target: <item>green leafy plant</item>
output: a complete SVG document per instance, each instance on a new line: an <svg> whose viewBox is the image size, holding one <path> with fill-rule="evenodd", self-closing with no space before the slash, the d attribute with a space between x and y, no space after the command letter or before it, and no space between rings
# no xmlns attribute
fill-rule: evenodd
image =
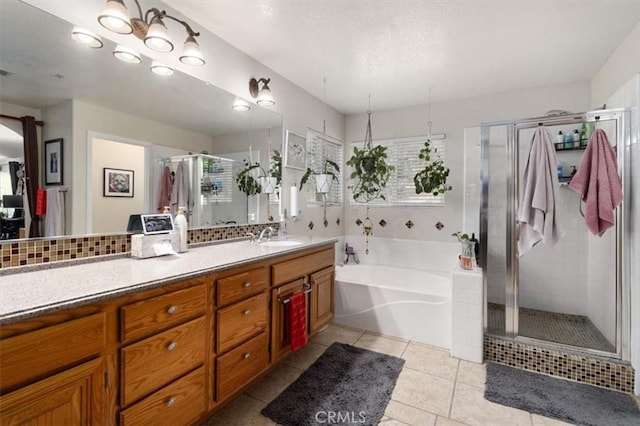
<svg viewBox="0 0 640 426"><path fill-rule="evenodd" d="M437 148L431 148L431 142L428 138L420 152L418 157L426 162L425 167L414 176L414 181L416 194L425 193L430 193L436 196L443 194L448 191L452 190L452 186L447 184L447 179L450 172L449 168L445 167L443 162L440 158L432 159L431 156L437 154Z"/></svg>
<svg viewBox="0 0 640 426"><path fill-rule="evenodd" d="M238 186L239 190L243 192L248 196L260 194L262 189L258 179L261 176L265 176L266 174L264 170L258 162L252 163L243 158L243 169L236 175L235 180ZM255 176L258 172L262 172L262 175Z"/></svg>
<svg viewBox="0 0 640 426"><path fill-rule="evenodd" d="M280 186L282 178L282 156L278 150L273 150L271 157L269 172L269 176L276 178L276 186Z"/></svg>
<svg viewBox="0 0 640 426"><path fill-rule="evenodd" d="M469 237L468 234L458 231L454 233L451 235L457 238L459 242L468 241L469 241Z"/></svg>
<svg viewBox="0 0 640 426"><path fill-rule="evenodd" d="M368 202L378 198L385 199L382 191L387 184L392 172L396 169L394 166L387 164L387 147L376 145L378 146L360 149L354 146L353 154L346 164L352 167L351 179L356 182L353 188L353 199L358 202Z"/></svg>
<svg viewBox="0 0 640 426"><path fill-rule="evenodd" d="M323 174L325 175L329 175L332 177L332 181L338 182L339 180L340 167L337 163L329 159L325 158L322 163L322 167L321 171L317 172L310 168L306 170L300 181L299 190L302 190L303 185L308 181L311 175L315 175L315 176Z"/></svg>

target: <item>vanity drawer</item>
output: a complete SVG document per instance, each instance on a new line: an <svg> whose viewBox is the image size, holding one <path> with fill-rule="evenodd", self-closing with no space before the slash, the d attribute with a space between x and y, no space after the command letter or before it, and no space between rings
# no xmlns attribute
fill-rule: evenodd
<svg viewBox="0 0 640 426"><path fill-rule="evenodd" d="M267 293L262 293L251 298L222 309L218 310L216 323L218 327L217 337L218 339L217 352L222 353L232 348L238 344L259 333L267 329L268 316Z"/></svg>
<svg viewBox="0 0 640 426"><path fill-rule="evenodd" d="M253 378L264 370L268 365L268 342L266 333L262 333L244 344L217 359L218 383L217 395L219 401L225 399L247 383Z"/></svg>
<svg viewBox="0 0 640 426"><path fill-rule="evenodd" d="M156 332L160 329L164 329L183 322L187 319L203 314L206 309L206 286L203 279L196 279L204 284L192 287L131 304L121 308L122 332L122 340L126 341L146 336Z"/></svg>
<svg viewBox="0 0 640 426"><path fill-rule="evenodd" d="M99 354L106 347L106 321L104 312L51 326L0 341L0 383L3 390L15 385L60 369Z"/></svg>
<svg viewBox="0 0 640 426"><path fill-rule="evenodd" d="M190 424L199 419L206 409L205 404L205 383L206 379L203 366L174 382L129 408L121 412L120 417L122 426L149 424L153 425L179 425Z"/></svg>
<svg viewBox="0 0 640 426"><path fill-rule="evenodd" d="M121 385L122 405L125 406L168 383L187 372L203 364L205 360L205 332L206 322L204 316L128 346L121 350L121 366L122 376Z"/></svg>
<svg viewBox="0 0 640 426"><path fill-rule="evenodd" d="M273 277L273 286L277 286L299 278L334 264L335 255L333 248L303 256L272 265Z"/></svg>
<svg viewBox="0 0 640 426"><path fill-rule="evenodd" d="M268 287L268 270L266 266L260 268L254 269L217 280L217 302L219 307L225 306L230 304L236 302L263 291Z"/></svg>

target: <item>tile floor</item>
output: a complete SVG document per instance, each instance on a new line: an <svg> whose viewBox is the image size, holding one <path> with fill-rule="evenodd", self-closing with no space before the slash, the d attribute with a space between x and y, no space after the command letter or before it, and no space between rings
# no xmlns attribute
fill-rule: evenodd
<svg viewBox="0 0 640 426"><path fill-rule="evenodd" d="M334 325L330 325L327 329L315 336L306 347L293 354L282 364L250 388L202 425L211 426L223 425L230 426L275 425L270 419L260 414L261 409L282 392L334 342L345 343L400 357L406 361L380 425L390 426L403 425L428 426L492 425L501 426L553 426L570 424L484 400L485 366L449 357L448 351L409 341Z"/></svg>

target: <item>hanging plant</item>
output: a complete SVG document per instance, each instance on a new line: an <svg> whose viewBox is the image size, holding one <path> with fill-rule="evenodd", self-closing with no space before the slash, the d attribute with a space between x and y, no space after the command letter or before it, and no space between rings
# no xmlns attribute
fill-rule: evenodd
<svg viewBox="0 0 640 426"><path fill-rule="evenodd" d="M280 152L277 150L273 150L271 157L269 172L269 176L276 178L276 186L280 186L282 178L282 158Z"/></svg>
<svg viewBox="0 0 640 426"><path fill-rule="evenodd" d="M331 182L335 181L338 182L339 180L340 167L337 163L329 159L325 158L322 163L322 167L320 171L315 171L308 167L300 181L299 190L302 190L303 185L307 182L312 175L317 176L322 175L331 176Z"/></svg>
<svg viewBox="0 0 640 426"><path fill-rule="evenodd" d="M354 147L353 154L346 164L352 167L351 179L356 183L353 187L353 199L358 202L363 202L367 203L378 198L385 199L382 191L386 186L391 175L395 168L394 166L387 164L387 147L379 145L372 147L371 124L371 111L368 111L368 121L365 139L365 144L363 149Z"/></svg>
<svg viewBox="0 0 640 426"><path fill-rule="evenodd" d="M420 152L418 157L426 162L425 167L414 176L414 181L416 194L425 193L430 193L434 196L441 195L448 191L452 190L452 186L447 184L447 179L450 172L449 168L445 167L443 162L439 157L432 160L431 156L437 154L437 148L431 148L431 142L428 138Z"/></svg>
<svg viewBox="0 0 640 426"><path fill-rule="evenodd" d="M261 186L259 182L259 178L265 176L266 174L264 170L258 162L252 163L243 158L243 169L236 175L235 180L238 186L239 190L243 192L248 196L260 194L262 190ZM263 173L256 177L256 172L261 172Z"/></svg>

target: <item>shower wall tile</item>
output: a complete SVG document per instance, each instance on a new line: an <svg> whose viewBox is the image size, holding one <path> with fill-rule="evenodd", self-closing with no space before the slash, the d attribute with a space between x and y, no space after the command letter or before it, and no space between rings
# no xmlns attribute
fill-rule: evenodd
<svg viewBox="0 0 640 426"><path fill-rule="evenodd" d="M489 336L484 336L484 360L503 364L522 369L589 384L600 387L628 393L633 393L635 370L630 364L602 358L589 357L556 351L537 346L514 342L510 340Z"/></svg>

